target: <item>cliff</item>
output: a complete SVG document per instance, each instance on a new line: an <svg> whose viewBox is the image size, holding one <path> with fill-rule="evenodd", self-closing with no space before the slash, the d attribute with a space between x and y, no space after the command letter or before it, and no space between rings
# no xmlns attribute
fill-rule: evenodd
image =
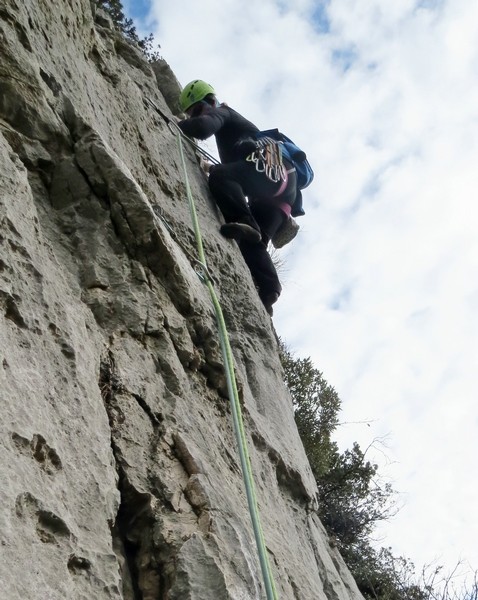
<svg viewBox="0 0 478 600"><path fill-rule="evenodd" d="M0 587L5 600L186 600L256 600L264 595L233 431L215 319L209 294L194 269L195 243L176 138L144 98L149 98L170 115L165 99L175 88L167 69L154 70L87 0L45 0L30 3L0 0L0 396L1 400L0 511ZM315 513L316 487L294 423L291 399L283 384L276 337L271 321L259 300L236 244L219 236L220 217L193 152L188 147L186 158L210 271L214 277L230 335L263 528L279 598L289 600L359 600L361 596L336 549L330 543Z"/></svg>

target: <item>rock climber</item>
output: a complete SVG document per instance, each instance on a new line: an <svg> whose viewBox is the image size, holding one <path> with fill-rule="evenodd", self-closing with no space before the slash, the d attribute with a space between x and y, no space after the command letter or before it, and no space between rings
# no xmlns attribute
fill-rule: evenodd
<svg viewBox="0 0 478 600"><path fill-rule="evenodd" d="M257 150L256 134L260 131L255 125L224 103L219 103L212 86L201 80L194 80L187 84L180 95L179 106L188 117L177 124L186 136L203 140L215 136L221 164L211 165L209 171L209 188L226 221L219 230L226 237L236 240L267 312L272 316L272 306L277 300L281 292L281 286L277 272L267 248L269 241L289 217L290 209L296 198L296 173L291 163L281 159L276 142L268 139L262 142L261 150Z"/></svg>

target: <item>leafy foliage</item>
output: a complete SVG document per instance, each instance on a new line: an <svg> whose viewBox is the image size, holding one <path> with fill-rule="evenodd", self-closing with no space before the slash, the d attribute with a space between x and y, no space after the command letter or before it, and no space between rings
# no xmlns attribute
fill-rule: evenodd
<svg viewBox="0 0 478 600"><path fill-rule="evenodd" d="M97 7L103 9L108 13L117 29L122 32L126 39L135 44L143 51L149 62L153 62L159 59L160 55L158 51L153 49L154 38L152 33L143 38L139 38L134 24L132 19L126 17L123 11L123 6L121 0L95 0ZM161 47L157 45L158 50Z"/></svg>
<svg viewBox="0 0 478 600"><path fill-rule="evenodd" d="M344 549L343 556L352 573L361 592L367 600L428 600L429 596L424 588L416 583L415 566L407 559L393 556L390 548L374 549L367 540L361 540L360 542Z"/></svg>
<svg viewBox="0 0 478 600"><path fill-rule="evenodd" d="M393 501L394 491L389 483L383 483L378 475L378 467L366 459L366 454L357 443L341 453L331 436L339 424L340 400L335 390L325 380L322 373L315 368L309 358L303 359L295 358L285 346L281 343L281 358L284 371L284 380L291 393L297 426L319 490L319 515L329 535L334 539L360 590L366 600L478 600L478 583L476 573L474 584L469 588L457 592L450 583L454 573L438 579L441 567L436 568L431 574L423 570L420 578L416 574L414 564L404 557L394 557L390 548L375 549L370 537L376 523L389 518L395 514Z"/></svg>
<svg viewBox="0 0 478 600"><path fill-rule="evenodd" d="M340 400L334 388L327 384L321 372L314 368L310 358L296 360L286 348L282 346L281 358L285 373L285 381L292 395L296 423L315 478L319 479L330 470L330 465L334 457L338 452L336 444L331 440L331 436L338 424L338 415L341 405Z"/></svg>
<svg viewBox="0 0 478 600"><path fill-rule="evenodd" d="M365 454L356 442L351 449L347 449L343 453L335 452L331 457L328 470L318 481L320 504L320 515L325 527L337 538L340 549L345 549L369 537L376 523L388 519L393 513L393 497L394 493L390 484L381 482L377 475L377 466L364 458Z"/></svg>
<svg viewBox="0 0 478 600"><path fill-rule="evenodd" d="M341 406L341 402L335 389L326 382L322 373L314 367L310 358L302 359L295 357L282 345L281 358L285 376L285 381L291 393L297 427L319 488L319 515L328 532L336 538L340 548L344 549L369 535L375 523L389 517L391 513L390 503L393 493L390 484L381 485L377 484L377 466L366 460L365 455L358 444L354 444L351 450L340 453L336 444L332 439L332 435L339 423L338 417Z"/></svg>

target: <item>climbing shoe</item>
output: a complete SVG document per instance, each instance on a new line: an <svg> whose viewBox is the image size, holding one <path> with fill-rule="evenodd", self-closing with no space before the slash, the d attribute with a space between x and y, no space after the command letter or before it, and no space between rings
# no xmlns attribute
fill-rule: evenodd
<svg viewBox="0 0 478 600"><path fill-rule="evenodd" d="M272 238L271 241L275 249L280 249L294 239L298 232L300 227L295 220L290 216L282 225Z"/></svg>
<svg viewBox="0 0 478 600"><path fill-rule="evenodd" d="M251 243L257 243L261 241L261 234L259 230L248 224L236 222L230 222L232 223L227 223L221 226L220 231L223 236L230 239L234 239L237 241L245 241Z"/></svg>
<svg viewBox="0 0 478 600"><path fill-rule="evenodd" d="M260 296L267 313L271 316L273 316L273 310L272 306L278 299L280 294L277 292L273 292L268 294Z"/></svg>

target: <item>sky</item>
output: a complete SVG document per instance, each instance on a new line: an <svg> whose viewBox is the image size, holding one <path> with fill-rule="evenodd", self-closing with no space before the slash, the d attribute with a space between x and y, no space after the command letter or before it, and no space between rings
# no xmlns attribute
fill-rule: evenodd
<svg viewBox="0 0 478 600"><path fill-rule="evenodd" d="M296 239L281 251L283 294L274 308L274 327L298 357L310 357L342 399L342 421L335 437L343 449L357 440L397 492L400 512L376 532L380 545L390 546L396 555L410 557L419 569L428 563L442 564L451 571L459 560L465 561L459 572L478 569L477 481L478 435L477 389L478 377L478 203L478 2L474 0L248 0L174 0L124 1L124 6L144 35L153 31L161 53L183 85L198 77L214 85L218 97L264 129L278 127L306 151L317 177L303 195L306 214L298 220L301 229Z"/></svg>

